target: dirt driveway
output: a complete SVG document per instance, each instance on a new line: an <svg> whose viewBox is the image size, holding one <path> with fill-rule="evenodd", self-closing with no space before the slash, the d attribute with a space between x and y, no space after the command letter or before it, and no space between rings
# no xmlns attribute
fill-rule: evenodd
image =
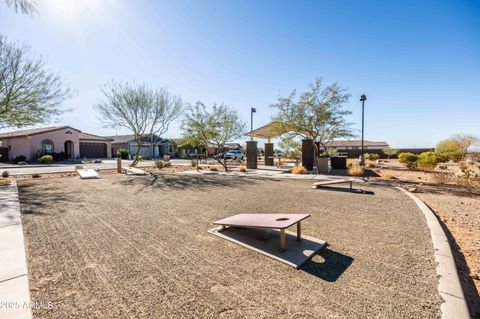
<svg viewBox="0 0 480 319"><path fill-rule="evenodd" d="M353 317L406 318L440 318L439 306L442 300L438 294L433 248L423 215L414 203L399 191L389 187L360 185L368 194L356 194L344 191L311 189L311 180L266 180L220 176L191 176L179 174L162 174L154 178L150 176L130 177L123 175L110 175L98 180L81 180L74 178L22 181L19 186L23 222L26 241L32 301L54 302L54 309L34 309L34 318L314 318ZM303 223L303 234L329 241L330 246L301 269L297 270L207 233L212 221L240 212L274 213L309 213L313 216Z"/></svg>

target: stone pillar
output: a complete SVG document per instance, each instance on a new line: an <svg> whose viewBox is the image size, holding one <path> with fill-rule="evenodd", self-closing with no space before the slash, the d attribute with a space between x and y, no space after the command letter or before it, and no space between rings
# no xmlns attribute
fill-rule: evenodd
<svg viewBox="0 0 480 319"><path fill-rule="evenodd" d="M272 143L266 143L264 144L265 156L265 165L268 166L273 166L274 164L273 154L274 144Z"/></svg>
<svg viewBox="0 0 480 319"><path fill-rule="evenodd" d="M257 141L247 141L246 144L246 163L247 169L257 169L257 149L258 151L257 145Z"/></svg>
<svg viewBox="0 0 480 319"><path fill-rule="evenodd" d="M310 171L313 170L314 162L314 150L313 141L310 139L303 139L302 142L302 166L306 168L306 169Z"/></svg>
<svg viewBox="0 0 480 319"><path fill-rule="evenodd" d="M122 173L122 160L121 156L118 155L117 160L117 173Z"/></svg>

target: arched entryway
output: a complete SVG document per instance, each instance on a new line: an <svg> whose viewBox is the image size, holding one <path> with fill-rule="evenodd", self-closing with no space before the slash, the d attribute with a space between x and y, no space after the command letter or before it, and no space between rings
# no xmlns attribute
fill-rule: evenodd
<svg viewBox="0 0 480 319"><path fill-rule="evenodd" d="M73 142L69 140L67 140L66 142L65 140L64 147L65 159L73 159Z"/></svg>

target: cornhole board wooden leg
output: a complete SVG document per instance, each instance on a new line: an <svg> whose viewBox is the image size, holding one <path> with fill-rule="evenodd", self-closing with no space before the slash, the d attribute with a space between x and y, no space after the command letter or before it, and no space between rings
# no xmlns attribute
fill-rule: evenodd
<svg viewBox="0 0 480 319"><path fill-rule="evenodd" d="M301 241L301 222L298 222L297 225L297 241Z"/></svg>
<svg viewBox="0 0 480 319"><path fill-rule="evenodd" d="M286 242L285 229L280 229L280 251L282 252L286 250Z"/></svg>

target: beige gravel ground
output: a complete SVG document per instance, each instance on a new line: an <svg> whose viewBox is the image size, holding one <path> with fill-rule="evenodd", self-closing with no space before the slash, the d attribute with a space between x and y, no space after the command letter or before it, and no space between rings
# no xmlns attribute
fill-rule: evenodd
<svg viewBox="0 0 480 319"><path fill-rule="evenodd" d="M356 185L375 194L356 194L344 191L311 189L311 180L263 180L237 177L160 174L155 178L149 176L131 177L123 175L108 175L98 180L81 180L73 177L41 180L26 180L19 183L22 217L26 242L32 301L55 302L54 309L35 309L34 318L339 318L439 318L441 299L438 294L432 243L422 214L413 201L397 190L382 186ZM240 212L277 213L309 213L313 216L303 223L303 234L327 240L331 245L301 269L297 270L207 233L212 221Z"/></svg>

